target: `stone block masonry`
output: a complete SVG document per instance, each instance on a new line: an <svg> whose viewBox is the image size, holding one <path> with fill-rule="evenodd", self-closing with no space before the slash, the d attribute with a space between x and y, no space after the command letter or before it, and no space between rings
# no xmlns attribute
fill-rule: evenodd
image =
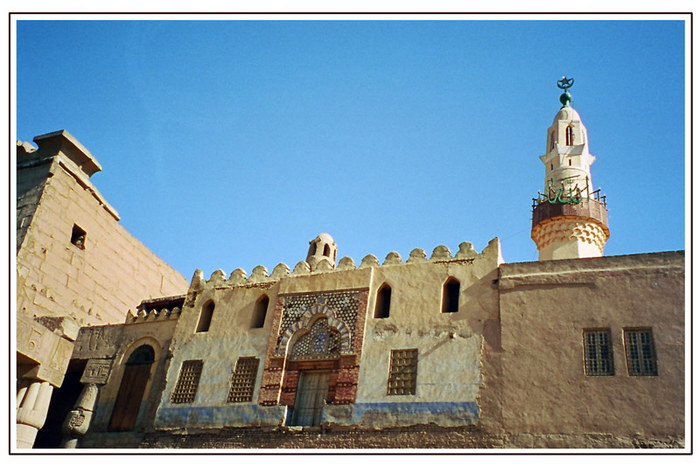
<svg viewBox="0 0 700 466"><path fill-rule="evenodd" d="M124 322L125 313L146 298L183 293L187 288L187 280L152 253L119 225L117 213L104 199L68 155L60 150L51 154L40 144L39 150L18 155L18 203L24 223L18 226L18 294L17 305L20 312L38 316L60 313L72 318L81 325L95 325ZM86 232L79 244L74 237L76 231ZM47 139L52 141L71 137L58 134Z"/></svg>

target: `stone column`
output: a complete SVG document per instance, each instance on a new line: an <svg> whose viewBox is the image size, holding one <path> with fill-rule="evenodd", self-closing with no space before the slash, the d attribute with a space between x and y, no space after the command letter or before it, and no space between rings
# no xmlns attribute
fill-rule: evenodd
<svg viewBox="0 0 700 466"><path fill-rule="evenodd" d="M46 419L53 389L53 387L49 382L32 379L23 379L20 384L17 395L17 448L32 448L38 431L43 426Z"/></svg>
<svg viewBox="0 0 700 466"><path fill-rule="evenodd" d="M99 390L98 385L94 383L89 383L84 386L82 391L72 410L68 414L62 426L62 432L64 436L61 446L63 448L76 448L80 439L84 436L89 427Z"/></svg>

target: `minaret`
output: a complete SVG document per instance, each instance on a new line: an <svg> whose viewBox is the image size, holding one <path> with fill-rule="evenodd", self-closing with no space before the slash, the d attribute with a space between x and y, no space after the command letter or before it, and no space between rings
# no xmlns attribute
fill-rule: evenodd
<svg viewBox="0 0 700 466"><path fill-rule="evenodd" d="M533 200L533 213L531 237L535 242L539 251L539 260L567 259L593 257L601 257L606 242L610 235L609 230L605 197L600 195L600 190L594 190L592 181L590 168L596 157L589 153L587 132L578 113L571 105L571 95L568 90L573 84L573 78L564 77L556 83L564 92L560 97L561 107L547 133L546 153L540 157L544 165L545 171L544 193L538 193L538 198Z"/></svg>

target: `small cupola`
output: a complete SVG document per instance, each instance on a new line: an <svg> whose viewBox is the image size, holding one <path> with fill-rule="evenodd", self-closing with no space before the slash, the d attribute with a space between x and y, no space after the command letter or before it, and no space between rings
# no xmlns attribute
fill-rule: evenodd
<svg viewBox="0 0 700 466"><path fill-rule="evenodd" d="M312 270L313 270L320 261L324 260L328 261L332 268L334 268L337 256L337 247L335 242L329 234L325 233L321 233L314 239L309 242L309 249L306 260L309 264Z"/></svg>

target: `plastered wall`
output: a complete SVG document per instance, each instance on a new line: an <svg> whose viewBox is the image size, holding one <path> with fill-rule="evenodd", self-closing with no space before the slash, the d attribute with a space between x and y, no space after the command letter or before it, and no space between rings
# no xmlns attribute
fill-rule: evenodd
<svg viewBox="0 0 700 466"><path fill-rule="evenodd" d="M497 381L485 397L499 397L492 415L501 416L504 429L509 433L560 434L609 433L621 435L647 437L683 437L684 424L684 252L675 252L586 259L507 264L501 265L499 282L502 331L502 351L488 354L491 361L486 377L498 375ZM647 327L652 329L658 364L658 376L628 376L623 339L623 328ZM585 376L584 368L583 329L609 328L611 332L615 372L614 376Z"/></svg>
<svg viewBox="0 0 700 466"><path fill-rule="evenodd" d="M268 409L260 408L256 402L262 378L262 373L274 309L278 300L279 282L267 281L248 286L226 286L215 274L208 283L197 277L197 272L173 338L171 346L172 360L168 368L165 385L156 420L156 426L163 429L178 428L182 426L219 427L226 425L258 425L262 423L278 424L284 417L285 412L282 408ZM227 403L228 392L231 376L239 357L257 357L260 362L255 384L254 401L247 403ZM194 403L183 404L171 403L171 395L176 385L182 363L188 360L204 360L202 372ZM268 297L269 303L264 326L260 328L251 328L256 303L264 295ZM214 310L209 329L205 332L197 332L197 326L203 307L214 302Z"/></svg>

